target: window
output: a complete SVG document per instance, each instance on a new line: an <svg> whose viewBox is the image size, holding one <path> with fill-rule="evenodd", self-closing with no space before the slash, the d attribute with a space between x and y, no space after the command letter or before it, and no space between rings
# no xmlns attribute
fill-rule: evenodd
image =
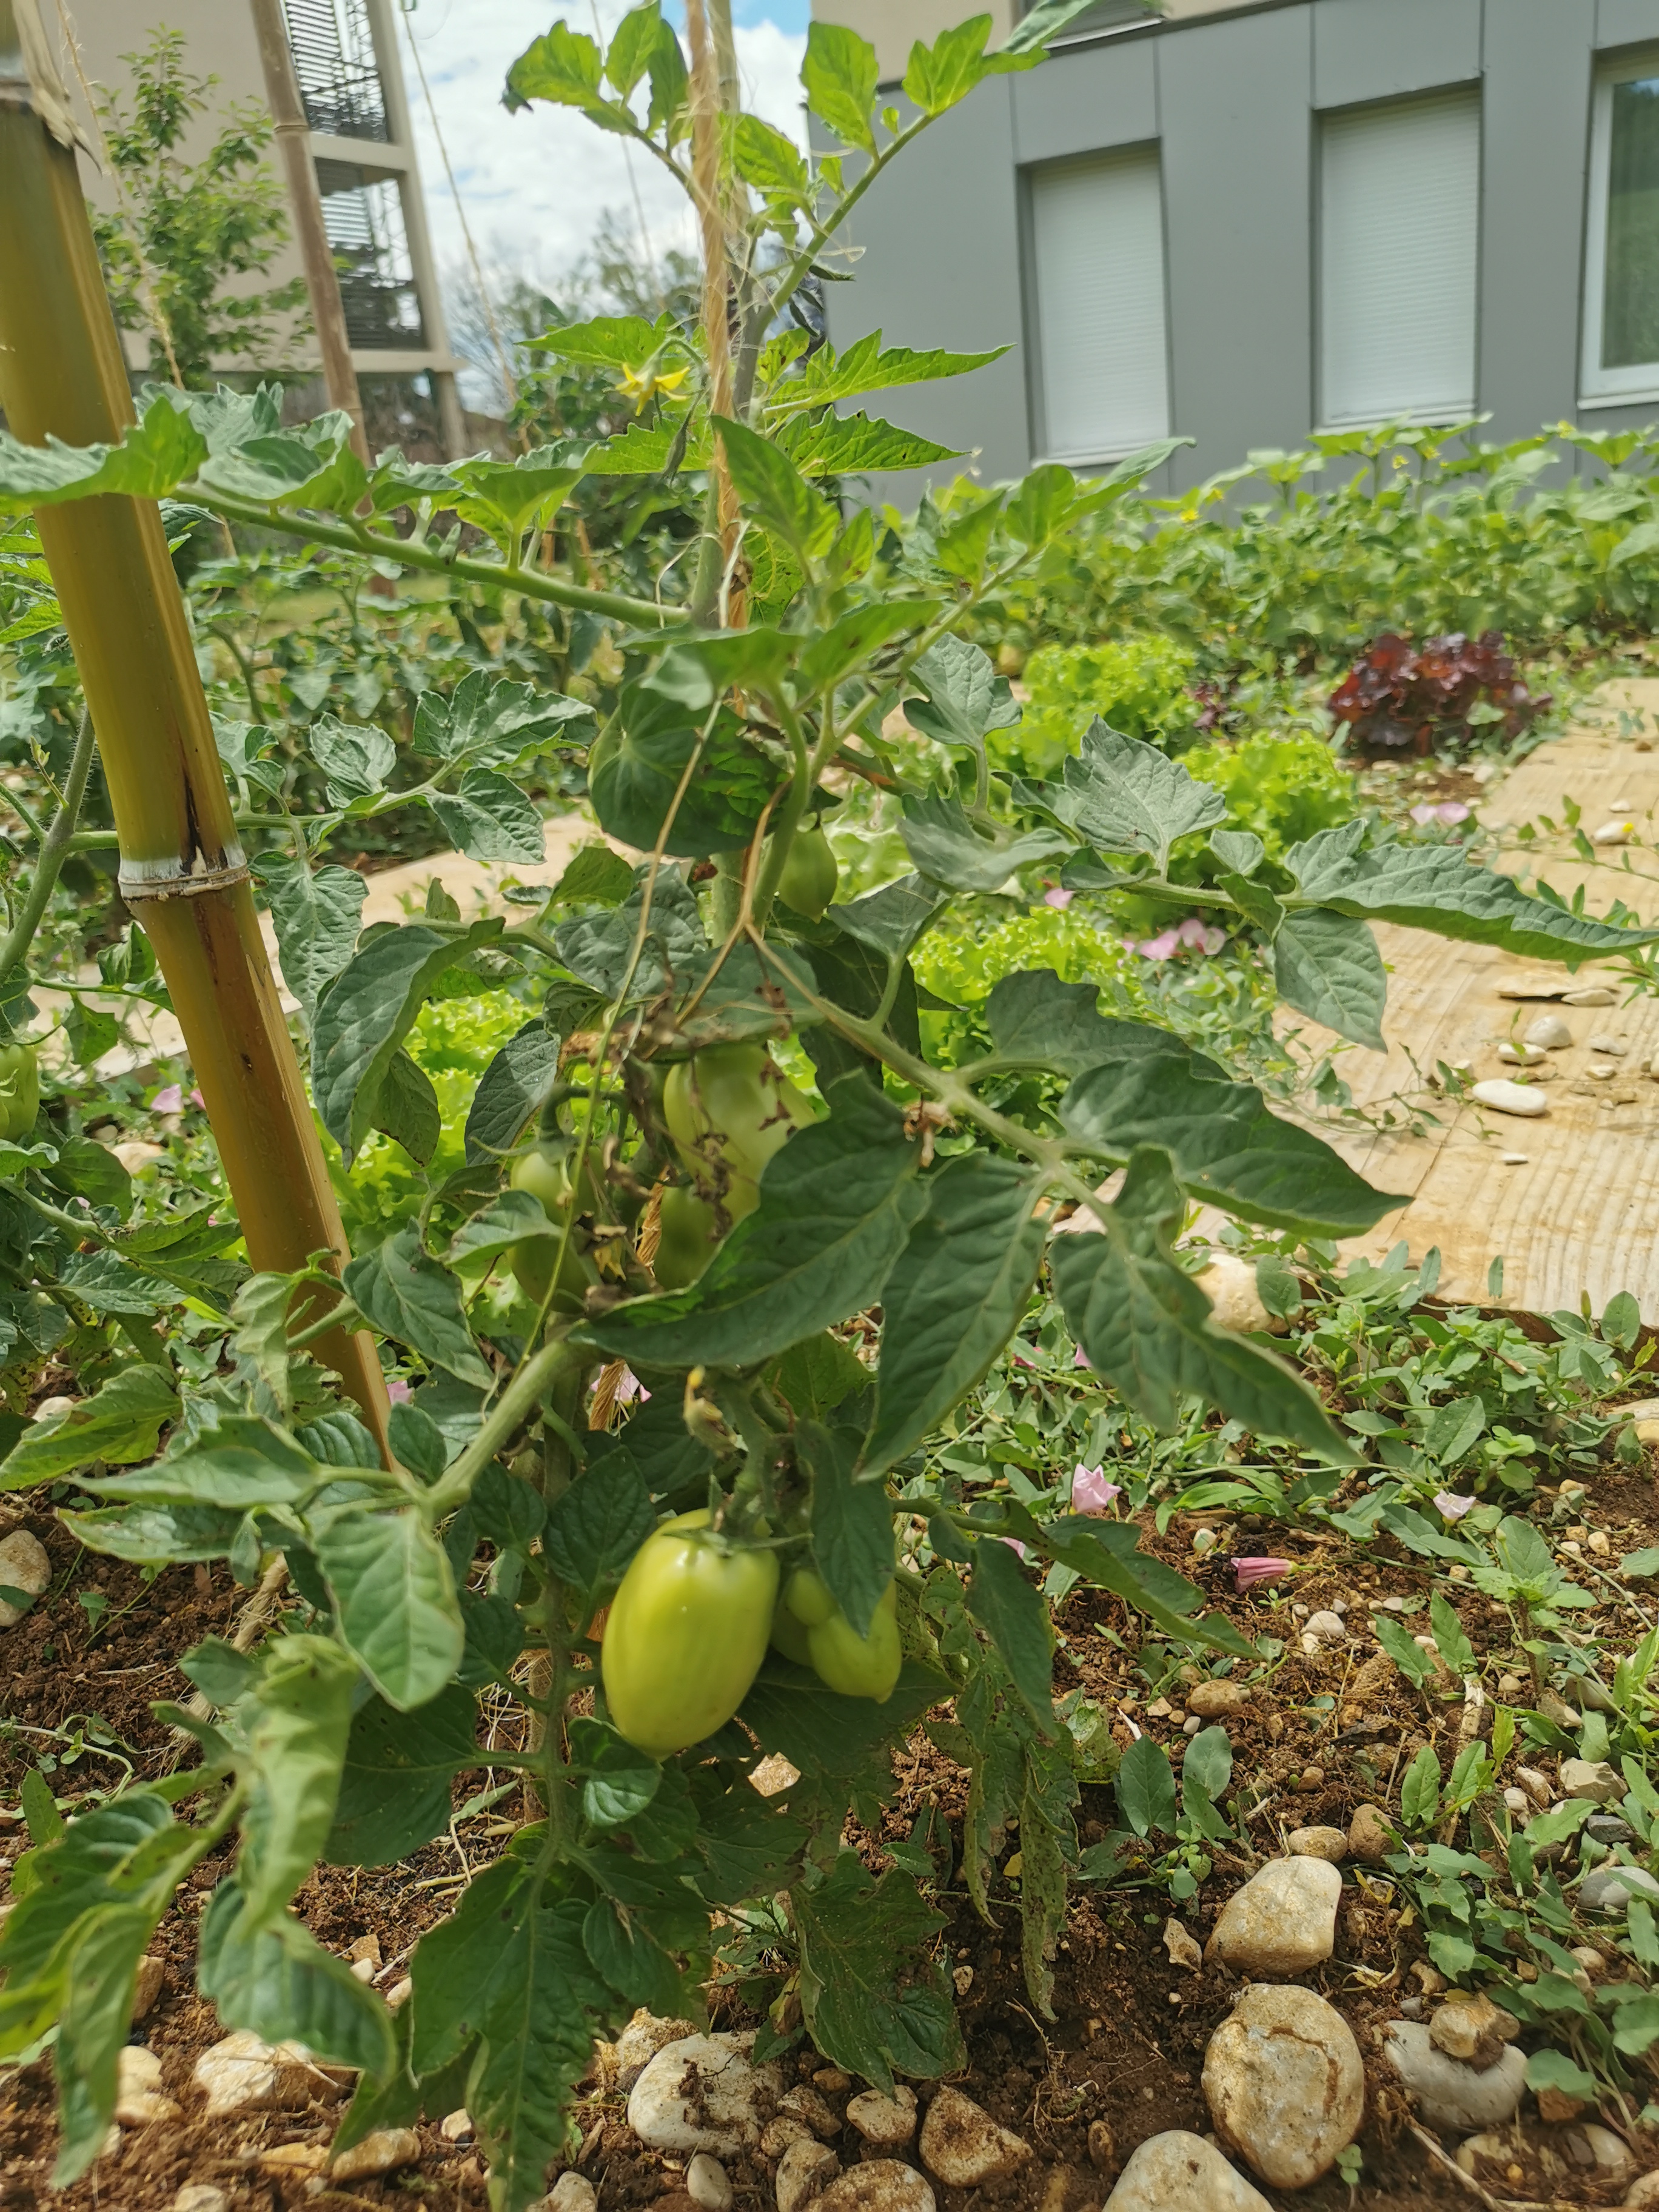
<svg viewBox="0 0 1659 2212"><path fill-rule="evenodd" d="M1589 402L1659 398L1659 58L1626 65L1599 83L1595 98L1589 220L1583 395Z"/></svg>
<svg viewBox="0 0 1659 2212"><path fill-rule="evenodd" d="M1475 406L1480 172L1480 94L1473 90L1327 115L1322 120L1321 155L1321 410L1329 427L1403 418L1432 422L1472 413Z"/></svg>
<svg viewBox="0 0 1659 2212"><path fill-rule="evenodd" d="M1030 173L1032 317L1040 373L1036 443L1050 459L1085 463L1119 456L1169 434L1164 252L1160 173L1155 149L1048 164Z"/></svg>

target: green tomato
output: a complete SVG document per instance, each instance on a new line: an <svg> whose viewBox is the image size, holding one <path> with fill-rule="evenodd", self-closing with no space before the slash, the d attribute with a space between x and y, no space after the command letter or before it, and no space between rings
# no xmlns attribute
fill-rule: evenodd
<svg viewBox="0 0 1659 2212"><path fill-rule="evenodd" d="M709 1532L710 1513L705 1509L675 1516L647 1538L630 1564L609 1611L602 1644L601 1672L611 1722L627 1740L654 1757L665 1757L710 1736L738 1711L765 1656L777 1597L780 1569L774 1552L739 1547Z"/></svg>
<svg viewBox="0 0 1659 2212"><path fill-rule="evenodd" d="M672 1068L665 1087L664 1110L669 1130L689 1166L707 1168L714 1154L731 1175L757 1185L767 1163L795 1131L815 1119L809 1102L775 1066L763 1043L738 1043L711 1047ZM752 1209L753 1200L738 1206L731 1201L743 1194L734 1188L725 1207L735 1218Z"/></svg>
<svg viewBox="0 0 1659 2212"><path fill-rule="evenodd" d="M867 1636L859 1637L838 1606L829 1619L808 1630L807 1639L811 1664L826 1686L842 1695L884 1703L890 1698L898 1679L902 1656L896 1618L897 1600L896 1583L890 1582L877 1607Z"/></svg>
<svg viewBox="0 0 1659 2212"><path fill-rule="evenodd" d="M805 1668L811 1664L808 1645L808 1631L793 1612L785 1598L781 1596L774 1612L770 1634L771 1645L793 1662Z"/></svg>
<svg viewBox="0 0 1659 2212"><path fill-rule="evenodd" d="M833 900L838 883L838 866L834 851L820 823L815 821L811 827L802 826L794 836L777 887L777 896L795 912L818 921Z"/></svg>
<svg viewBox="0 0 1659 2212"><path fill-rule="evenodd" d="M40 1101L39 1076L35 1046L15 1041L0 1050L0 1136L9 1140L22 1140L32 1133L38 1115Z"/></svg>
<svg viewBox="0 0 1659 2212"><path fill-rule="evenodd" d="M659 1206L659 1238L652 1266L659 1285L666 1291L686 1287L698 1279L721 1241L715 1209L687 1186L670 1186L663 1191ZM727 1214L732 1211L728 1194Z"/></svg>
<svg viewBox="0 0 1659 2212"><path fill-rule="evenodd" d="M785 1589L784 1601L796 1620L809 1630L830 1620L839 1609L836 1600L823 1579L811 1568L799 1567L793 1572Z"/></svg>
<svg viewBox="0 0 1659 2212"><path fill-rule="evenodd" d="M539 1200L550 1222L562 1230L571 1209L572 1188L568 1155L564 1152L539 1146L515 1160L509 1179L512 1188L526 1191ZM541 1237L526 1240L513 1247L508 1256L511 1272L526 1297L538 1307L548 1297L559 1244ZM572 1230L558 1273L557 1302L562 1308L580 1307L592 1277L582 1260L580 1232ZM592 1206L598 1196L590 1170L583 1176Z"/></svg>

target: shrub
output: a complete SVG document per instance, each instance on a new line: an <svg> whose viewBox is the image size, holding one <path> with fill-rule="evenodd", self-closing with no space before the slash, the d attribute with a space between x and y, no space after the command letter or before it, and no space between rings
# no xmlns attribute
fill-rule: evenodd
<svg viewBox="0 0 1659 2212"><path fill-rule="evenodd" d="M1097 716L1123 733L1176 750L1197 726L1198 707L1188 687L1195 665L1193 653L1168 638L1157 635L1133 636L1098 645L1042 647L1030 656L1024 672L1030 700L1021 725L992 735L993 764L1024 775L1050 774L1065 757L1077 753L1083 733Z"/></svg>

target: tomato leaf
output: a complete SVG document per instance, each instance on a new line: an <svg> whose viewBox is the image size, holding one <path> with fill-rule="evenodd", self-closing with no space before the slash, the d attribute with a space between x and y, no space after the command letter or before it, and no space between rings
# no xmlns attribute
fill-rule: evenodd
<svg viewBox="0 0 1659 2212"><path fill-rule="evenodd" d="M975 1543L967 1601L969 1612L990 1638L1007 1668L1011 1680L1040 1729L1049 1735L1055 1730L1051 1690L1053 1639L1046 1601L1027 1577L1012 1545L995 1537L981 1536Z"/></svg>
<svg viewBox="0 0 1659 2212"><path fill-rule="evenodd" d="M655 1522L650 1498L624 1441L568 1486L551 1505L543 1538L544 1553L556 1576L578 1590L592 1591L618 1580Z"/></svg>
<svg viewBox="0 0 1659 2212"><path fill-rule="evenodd" d="M96 1460L123 1465L149 1457L155 1450L160 1428L179 1414L179 1398L166 1372L143 1361L117 1371L92 1397L80 1401L67 1413L31 1424L0 1466L0 1491L21 1490L68 1474Z"/></svg>
<svg viewBox="0 0 1659 2212"><path fill-rule="evenodd" d="M831 1429L809 1419L797 1425L797 1451L811 1475L812 1552L818 1571L858 1635L867 1636L876 1607L891 1579L894 1569L893 1514L883 1484L854 1480L861 1437L859 1430L844 1425Z"/></svg>
<svg viewBox="0 0 1659 2212"><path fill-rule="evenodd" d="M927 1211L916 1223L883 1291L884 1321L874 1423L864 1449L860 1474L866 1480L903 1459L984 1375L1019 1322L1036 1281L1046 1229L1034 1211L1042 1186L1041 1174L999 1156L976 1152L950 1162L925 1183Z"/></svg>
<svg viewBox="0 0 1659 2212"><path fill-rule="evenodd" d="M1374 1050L1387 1050L1381 1027L1387 992L1387 974L1371 929L1365 922L1333 910L1311 908L1285 915L1273 940L1275 987L1284 1002L1337 1033Z"/></svg>
<svg viewBox="0 0 1659 2212"><path fill-rule="evenodd" d="M240 1889L234 1876L221 1881L203 1917L198 1954L198 1984L226 2028L247 2030L270 2043L299 2041L318 2059L377 2074L387 2072L394 2057L391 2021L383 2001L352 1974L346 1962L324 1949L301 1924L285 1911L269 1925L257 1926L245 1915Z"/></svg>
<svg viewBox="0 0 1659 2212"><path fill-rule="evenodd" d="M236 1721L246 1735L247 1802L241 1819L244 1843L236 1869L247 1931L270 1923L310 1871L332 1826L359 1668L332 1638L292 1634L272 1641L252 1692L238 1705Z"/></svg>
<svg viewBox="0 0 1659 2212"><path fill-rule="evenodd" d="M455 1773L479 1762L474 1699L467 1691L453 1683L415 1713L401 1713L379 1697L371 1698L352 1717L332 1823L320 1855L330 1863L368 1867L392 1863L420 1848L447 1828L452 1811L451 1782Z"/></svg>
<svg viewBox="0 0 1659 2212"><path fill-rule="evenodd" d="M467 1382L488 1388L491 1374L474 1347L454 1277L423 1252L417 1224L408 1223L384 1243L349 1261L343 1275L345 1291L368 1321L383 1334L409 1346L424 1359Z"/></svg>
<svg viewBox="0 0 1659 2212"><path fill-rule="evenodd" d="M890 2097L896 2072L917 2079L940 2079L966 2063L944 1962L933 1941L946 1923L923 1900L911 1875L895 1867L874 1879L851 1850L842 1851L829 1878L814 1889L798 1884L789 1894L801 1955L799 1992L806 2024L817 2048L838 2064L862 2075Z"/></svg>
<svg viewBox="0 0 1659 2212"><path fill-rule="evenodd" d="M453 792L429 793L428 803L453 845L471 859L479 862L511 861L533 866L541 864L546 857L544 823L533 803L516 785L495 770L479 767L468 769Z"/></svg>
<svg viewBox="0 0 1659 2212"><path fill-rule="evenodd" d="M339 1634L386 1699L402 1711L424 1705L444 1689L461 1660L465 1638L450 1568L441 1548L412 1508L388 1513L345 1506L313 1517L314 1548L334 1602Z"/></svg>

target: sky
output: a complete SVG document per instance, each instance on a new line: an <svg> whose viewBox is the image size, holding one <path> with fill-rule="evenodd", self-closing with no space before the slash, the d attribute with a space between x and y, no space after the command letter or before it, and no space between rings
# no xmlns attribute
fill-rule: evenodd
<svg viewBox="0 0 1659 2212"><path fill-rule="evenodd" d="M540 105L511 115L499 103L507 68L560 15L574 28L593 33L595 13L607 35L626 10L625 0L420 0L401 20L417 46L474 241L483 264L550 286L581 256L604 211L614 209L635 233L641 221L652 250L692 244L691 224L681 191L653 157L596 128L574 112ZM811 0L734 0L733 15L746 104L799 141L803 137L799 76ZM436 258L446 276L465 264L463 234L421 86L404 46L404 71ZM665 11L683 23L683 8L671 4Z"/></svg>

